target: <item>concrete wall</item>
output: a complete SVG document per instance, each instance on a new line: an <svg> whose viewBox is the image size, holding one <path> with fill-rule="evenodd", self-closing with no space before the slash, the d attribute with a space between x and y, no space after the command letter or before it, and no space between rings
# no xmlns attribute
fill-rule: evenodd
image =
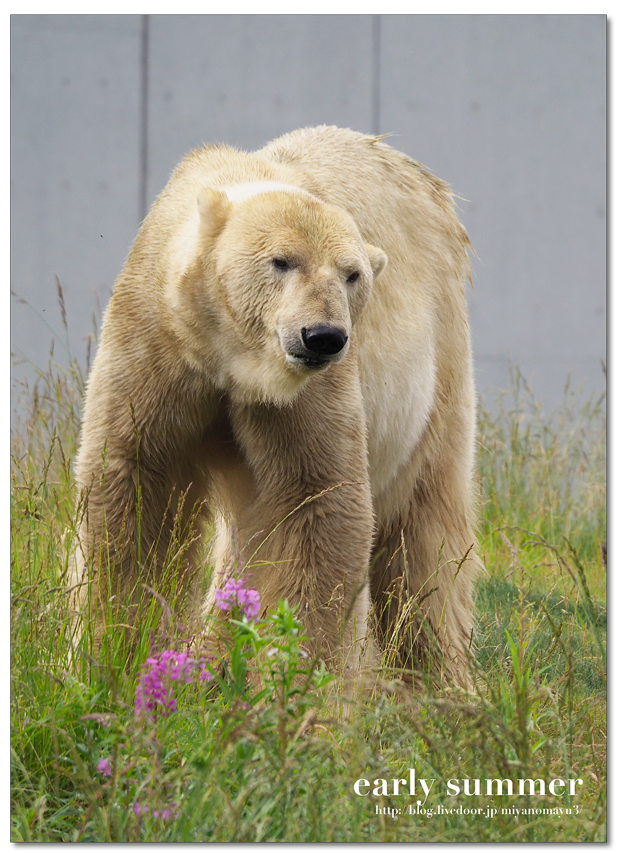
<svg viewBox="0 0 620 853"><path fill-rule="evenodd" d="M449 182L461 198L461 214L477 253L470 304L478 384L483 393L508 386L508 362L519 365L546 406L560 400L568 372L592 394L604 390L606 270L606 19L600 15L532 16L297 15L285 16L19 16L12 16L12 291L12 350L25 362L13 368L16 381L33 374L29 364L46 365L53 330L59 359L66 340L58 307L56 276L61 283L67 309L70 348L82 358L94 313L99 317L144 213L183 154L202 142L221 141L251 150L296 127L318 123L338 124L366 132L394 133L391 142Z"/></svg>

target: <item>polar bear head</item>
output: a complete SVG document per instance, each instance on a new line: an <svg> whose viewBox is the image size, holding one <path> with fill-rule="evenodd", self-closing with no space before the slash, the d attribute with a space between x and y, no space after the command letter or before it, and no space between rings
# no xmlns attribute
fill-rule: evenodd
<svg viewBox="0 0 620 853"><path fill-rule="evenodd" d="M210 313L217 321L216 340L219 384L239 398L283 403L292 399L303 384L346 357L353 328L371 294L373 281L388 263L384 251L364 243L355 221L343 209L324 203L304 190L270 181L229 186L220 191L205 188L198 196L203 276L198 285L204 287Z"/></svg>

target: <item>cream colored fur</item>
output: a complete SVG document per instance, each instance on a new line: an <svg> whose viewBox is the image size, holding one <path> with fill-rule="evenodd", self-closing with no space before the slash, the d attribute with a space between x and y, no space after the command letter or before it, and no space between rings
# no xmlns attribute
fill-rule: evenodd
<svg viewBox="0 0 620 853"><path fill-rule="evenodd" d="M131 606L137 581L157 586L174 524L189 525L192 507L217 520L216 584L234 568L249 575L266 609L283 597L296 604L316 647L327 657L343 656L355 668L372 598L381 642L400 645L401 660L415 666L419 656L438 658L449 676L462 681L472 627L471 586L475 574L473 486L475 401L464 285L469 275L466 234L456 217L449 188L419 165L375 138L329 126L296 131L249 155L223 146L195 150L180 164L144 222L109 304L86 398L76 481L88 500L81 536L86 568L102 601L114 593ZM322 367L309 366L298 353L301 330L323 325L340 328L347 344ZM414 625L406 637L396 621L405 606ZM183 558L191 575L194 545Z"/></svg>

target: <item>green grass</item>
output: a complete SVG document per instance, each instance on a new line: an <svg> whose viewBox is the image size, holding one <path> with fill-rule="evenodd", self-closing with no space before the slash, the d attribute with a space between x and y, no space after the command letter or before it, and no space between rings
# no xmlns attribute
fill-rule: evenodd
<svg viewBox="0 0 620 853"><path fill-rule="evenodd" d="M577 408L572 399L546 417L517 376L514 399L497 401L494 415L480 415L481 552L486 571L477 584L478 631L474 667L475 693L469 695L431 685L414 693L386 669L376 690L349 703L347 715L334 697L340 687L303 658L294 615L286 611L252 631L240 622L227 637L232 653L225 677L205 683L176 684L177 710L165 718L135 715L135 686L150 644L166 647L155 605L144 627L141 651L128 663L111 641L104 654L93 656L90 633L76 637L63 582L76 528L71 466L75 454L83 380L75 365L67 373L52 367L42 377L12 440L12 561L11 570L12 840L17 841L544 841L605 841L606 663L606 570L600 553L605 534L605 423L600 404ZM583 779L575 796L447 796L448 779ZM407 777L411 767L419 778L436 780L426 803L433 813L392 815L376 809L407 809L420 795L356 796L354 781ZM245 686L242 673L254 660L262 667L264 688ZM498 809L492 817L440 811L457 807ZM279 643L280 652L270 659L261 643ZM110 762L109 778L96 768L102 758ZM135 803L149 806L149 814L134 814Z"/></svg>

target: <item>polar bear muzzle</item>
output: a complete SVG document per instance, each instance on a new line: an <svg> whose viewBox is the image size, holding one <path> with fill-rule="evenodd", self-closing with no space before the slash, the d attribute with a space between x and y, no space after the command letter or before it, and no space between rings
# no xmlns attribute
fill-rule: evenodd
<svg viewBox="0 0 620 853"><path fill-rule="evenodd" d="M348 336L344 330L336 326L324 324L318 324L308 328L302 327L300 335L293 338L288 336L280 341L288 363L294 366L315 370L326 367L332 363L341 361L344 357L348 348Z"/></svg>
<svg viewBox="0 0 620 853"><path fill-rule="evenodd" d="M318 325L308 329L302 328L301 333L302 339L306 349L315 354L321 356L332 356L342 351L349 337L340 328L324 325Z"/></svg>

